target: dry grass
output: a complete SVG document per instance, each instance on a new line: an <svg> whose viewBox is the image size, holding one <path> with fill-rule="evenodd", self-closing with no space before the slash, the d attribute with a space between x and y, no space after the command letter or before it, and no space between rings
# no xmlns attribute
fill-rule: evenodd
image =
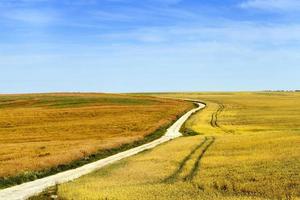
<svg viewBox="0 0 300 200"><path fill-rule="evenodd" d="M162 94L158 96L178 97L200 99L208 103L207 109L193 116L185 125L188 129L200 132L202 136L180 138L154 149L107 167L97 172L83 177L75 181L58 186L58 195L64 199L208 199L300 199L300 193L300 99L300 93L190 93L188 94Z"/></svg>
<svg viewBox="0 0 300 200"><path fill-rule="evenodd" d="M128 143L139 140L153 132L160 127L169 123L186 110L191 108L192 104L180 101L167 100L149 97L137 97L125 95L95 94L33 94L31 95L0 95L0 177L9 176L13 176L25 171L32 171L41 170L70 162L87 156L99 150L120 146L121 144Z"/></svg>
<svg viewBox="0 0 300 200"><path fill-rule="evenodd" d="M188 122L187 127L188 127L200 133L207 134L234 134L236 135L241 134L246 135L244 134L275 132L299 133L300 129L300 93L294 93L290 92L282 93L277 92L271 93L264 92L256 93L239 93L199 93L177 94L167 94L163 96L185 98L199 99L207 103L207 107L206 111L194 117ZM211 122L215 120L215 115L217 115L217 123Z"/></svg>
<svg viewBox="0 0 300 200"><path fill-rule="evenodd" d="M242 197L239 199L262 199L257 197L252 198L228 194L227 196L217 191L206 191L198 187L197 182L184 179L190 172L193 168L201 149L187 159L192 149L194 149L203 141L203 137L199 136L181 138L163 145L155 149L117 163L91 174L69 183L58 186L58 194L61 199L73 199L82 200L87 199L91 200L106 199L136 200L143 199L153 200L158 199L183 199L181 200L207 199L211 200L216 199L226 199L230 200ZM179 173L176 173L182 164L185 159L186 161ZM170 179L173 174L178 174L175 176Z"/></svg>

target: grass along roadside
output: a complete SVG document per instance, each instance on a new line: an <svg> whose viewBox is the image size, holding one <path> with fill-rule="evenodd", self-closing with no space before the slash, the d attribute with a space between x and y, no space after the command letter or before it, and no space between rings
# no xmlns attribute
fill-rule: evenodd
<svg viewBox="0 0 300 200"><path fill-rule="evenodd" d="M200 162L201 157L203 156L208 147L211 138L205 139L202 137L194 136L174 140L158 146L154 149L149 150L127 159L122 160L116 163L103 168L103 169L74 181L54 187L38 196L30 198L30 200L51 199L51 196L56 196L58 193L58 199L139 199L153 199L158 198L159 195L152 196L151 191L149 194L143 193L143 198L140 192L140 188L143 192L151 184L152 186L157 184L163 191L167 185L171 185L167 175L171 172L176 173L177 166L176 161L180 165L182 165L182 173L189 170L193 173L195 164ZM69 186L72 185L72 189L75 189L78 193L74 191L72 196L60 195L65 191L61 189ZM190 147L198 147L196 152L193 152L194 157L188 155L192 153L188 151ZM185 141L184 144L187 148L177 149L182 140ZM113 190L108 190L113 187L115 189L119 187L123 189L115 193ZM176 184L180 182L179 178L172 177L172 181L176 178ZM84 188L88 188L92 186L91 190L84 192ZM201 144L204 140L206 143L199 147L199 141ZM130 190L135 187L134 191ZM169 167L169 163L173 163ZM120 182L116 182L118 178ZM194 141L191 143L188 141ZM172 151L176 149L176 152ZM171 156L172 154L177 156ZM129 192L131 195L128 196Z"/></svg>
<svg viewBox="0 0 300 200"><path fill-rule="evenodd" d="M139 126L146 126L150 130L154 128L155 130L150 133L147 133L146 129L142 127L137 130L142 131L133 138L129 135L127 140L122 134L120 138L123 141L121 141L108 148L98 148L98 151L84 152L81 158L67 162L65 161L57 165L51 167L47 167L37 170L27 170L16 175L7 176L0 178L0 188L3 188L51 175L65 170L72 169L97 160L140 145L156 139L163 135L167 127L175 121L181 115L192 108L192 104L184 102L168 101L152 98L145 98L126 96L122 95L118 96L118 95L111 97L108 95L101 96L101 95L94 94L90 97L86 94L89 98L94 98L94 95L101 100L99 105L92 105L81 104L80 110L86 111L89 112L90 108L89 106L93 106L93 110L99 110L100 114L104 108L104 111L113 111L114 118L110 118L116 120L121 120L125 117L129 117L133 114L136 115L134 122L135 124L139 122L144 123ZM44 96L37 95L32 97L29 94L30 98L26 96L26 106L23 101L21 106L18 99L12 102L12 97L3 104L8 104L8 108L1 107L2 111L6 111L6 109L12 110L11 104L17 104L13 111L19 111L25 107L26 107L26 114L37 104L31 102L34 100L31 98L44 98ZM85 122L85 116L81 117L81 113L77 114L79 104L76 104L76 108L72 107L76 101L76 95L69 97L67 93L68 98L68 102L73 98L72 104L67 108L68 114L72 116L72 122L74 119L74 115L78 115L80 121ZM63 102L65 108L54 108L46 102L45 107L38 107L38 109L47 112L51 108L50 112L59 113L63 109L64 113L66 108L65 102ZM129 128L126 124L126 132L137 133L135 126ZM53 98L56 106L59 100L55 99L56 95L64 97L64 94L55 94ZM168 120L159 118L164 116L158 112L163 112L169 116ZM179 102L183 107L175 109L171 107L178 105ZM87 96L81 94L79 102L86 102L81 99ZM89 137L93 138L98 135L88 133ZM72 142L72 138L68 137L58 139L65 139ZM4 162L1 161L1 168L4 169ZM100 98L105 98L106 104L103 104L103 100ZM140 121L140 119L145 120L149 119L149 122ZM157 120L161 120L157 123L153 123L153 120ZM114 99L110 102L106 99L112 98ZM96 115L95 117L96 122L99 122ZM126 123L131 123L127 118ZM64 114L59 118L64 118L65 114ZM38 146L44 146L43 142ZM39 159L44 157L37 156L38 160ZM128 111L130 115L127 113L122 114L122 113ZM6 142L6 138L4 138L4 145ZM47 94L45 98L47 99L49 94ZM166 108L171 111L166 112ZM119 116L114 116L118 112ZM53 138L54 142L58 138ZM101 139L108 142L110 140ZM86 142L83 138L82 143ZM124 98L130 99L124 101ZM148 122L153 124L149 126ZM15 138L19 140L24 138ZM142 104L145 108L140 107ZM56 131L63 131L63 129L58 130ZM78 137L75 132L74 136ZM129 102L129 106L125 104ZM1 135L1 127L0 129L0 137ZM41 155L39 151L37 155ZM146 110L141 112L141 109ZM62 152L65 149L61 148ZM146 100L148 103L144 104ZM68 122L68 115L66 119ZM70 124L69 121L66 125ZM24 99L23 95L21 99ZM141 98L141 102L137 102L140 100ZM141 105L135 105L139 103ZM150 111L150 114L146 113ZM23 139L27 140L29 139L25 138ZM3 152L6 149L2 149Z"/></svg>
<svg viewBox="0 0 300 200"><path fill-rule="evenodd" d="M194 136L177 139L152 150L117 163L91 174L74 181L64 184L58 186L57 190L59 198L66 199L158 199L215 199L297 199L297 190L298 186L297 171L297 166L287 165L279 161L269 164L271 151L263 148L270 149L274 144L266 145L268 137L258 143L250 140L253 139L261 139L260 135L250 136L246 136L242 139L236 136L217 136L215 141L205 152L205 147L209 146L208 138L205 142L205 136ZM251 150L245 152L245 148L252 148L257 145L265 147L251 153ZM296 138L288 138L289 142ZM251 169L256 165L256 170ZM275 172L281 169L281 173ZM278 142L274 142L277 147ZM284 173L288 178L283 175Z"/></svg>
<svg viewBox="0 0 300 200"><path fill-rule="evenodd" d="M72 161L71 163L63 164L53 167L49 169L45 169L40 171L31 171L22 173L16 176L7 177L3 178L0 178L0 189L2 189L23 183L31 181L45 177L61 172L79 167L84 165L110 156L130 149L150 142L161 137L165 132L170 125L175 122L171 122L171 123L163 127L161 127L151 134L146 136L142 139L131 143L127 143L115 148L102 150L87 156L79 160Z"/></svg>
<svg viewBox="0 0 300 200"><path fill-rule="evenodd" d="M186 120L180 129L180 131L183 135L184 136L191 136L202 135L202 133L194 131L194 130L189 128L188 126L187 128L187 122L196 115L200 115L202 111L203 112L206 108L207 110L207 104L205 102L199 101L194 101L197 102L201 103L205 105L205 107L197 112L192 114L187 121Z"/></svg>

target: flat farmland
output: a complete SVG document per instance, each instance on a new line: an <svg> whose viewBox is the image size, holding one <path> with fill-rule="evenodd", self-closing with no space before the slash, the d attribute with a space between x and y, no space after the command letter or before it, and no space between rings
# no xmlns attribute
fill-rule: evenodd
<svg viewBox="0 0 300 200"><path fill-rule="evenodd" d="M111 165L71 182L60 185L53 191L62 199L168 199L206 199L210 200L219 199L233 200L238 199L244 200L249 199L257 200L262 199L292 200L300 198L300 94L292 92L243 92L241 93L183 93L151 94L159 97L186 98L200 100L207 103L207 107L193 116L187 121L182 129L187 137L182 137L151 150ZM40 199L40 196L32 199Z"/></svg>
<svg viewBox="0 0 300 200"><path fill-rule="evenodd" d="M70 163L77 160L88 159L93 155L103 150L116 149L120 146L142 140L158 130L167 126L185 112L193 107L193 104L182 101L154 98L156 97L138 97L125 95L107 94L90 94L68 93L66 94L39 94L17 95L0 95L0 175L2 183L2 188L6 184L13 184L22 182L28 175L29 179L36 179L40 174L36 172L59 167L63 168ZM16 179L10 179L14 177L19 177Z"/></svg>

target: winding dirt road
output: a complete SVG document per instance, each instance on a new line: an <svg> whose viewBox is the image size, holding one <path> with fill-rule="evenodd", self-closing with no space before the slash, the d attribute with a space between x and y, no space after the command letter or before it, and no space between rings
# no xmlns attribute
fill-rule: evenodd
<svg viewBox="0 0 300 200"><path fill-rule="evenodd" d="M188 112L175 122L167 131L165 135L160 138L149 143L114 155L89 164L85 165L81 167L63 172L47 177L30 182L8 188L6 189L0 190L0 200L24 200L32 196L39 194L47 188L55 185L70 181L92 172L112 163L139 153L139 152L156 147L158 145L183 135L179 132L181 127L188 118L194 113L204 108L206 106L201 103L196 103L200 106Z"/></svg>

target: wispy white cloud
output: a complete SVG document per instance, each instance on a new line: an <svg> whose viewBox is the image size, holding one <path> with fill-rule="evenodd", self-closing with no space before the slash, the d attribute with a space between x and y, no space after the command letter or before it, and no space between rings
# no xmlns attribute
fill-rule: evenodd
<svg viewBox="0 0 300 200"><path fill-rule="evenodd" d="M153 3L166 4L164 5L171 4L175 4L185 1L183 0L144 0L145 3ZM97 2L101 1L116 2L121 2L125 3L137 1L137 2L140 0L98 0L99 1ZM92 1L98 1L96 0L94 0Z"/></svg>
<svg viewBox="0 0 300 200"><path fill-rule="evenodd" d="M158 7L151 5L153 6L139 7L140 8L134 7L120 7L114 10L110 11L106 10L102 10L101 8L97 8L93 10L88 12L92 18L105 21L112 21L121 22L126 21L131 22L140 22L149 20L157 22L162 22L166 20L200 20L201 15L184 9L180 9L173 7Z"/></svg>
<svg viewBox="0 0 300 200"><path fill-rule="evenodd" d="M4 18L10 20L17 21L30 24L36 24L34 25L41 24L48 24L56 20L57 18L57 14L54 12L49 10L39 9L21 9L13 8L15 9L3 10L2 11L0 15L0 18Z"/></svg>
<svg viewBox="0 0 300 200"><path fill-rule="evenodd" d="M115 31L107 33L103 33L99 35L99 38L104 41L109 41L113 43L144 42L142 43L172 43L172 45L177 43L200 42L220 42L245 45L250 46L286 45L290 46L293 45L298 45L300 42L300 24L285 24L287 25L269 24L242 23L234 22L224 22L214 26L205 26L197 24L183 25L179 25L164 27L147 27L124 31Z"/></svg>
<svg viewBox="0 0 300 200"><path fill-rule="evenodd" d="M50 1L48 0L1 0L0 3L0 7L5 7L22 6L36 4L41 3L45 3Z"/></svg>
<svg viewBox="0 0 300 200"><path fill-rule="evenodd" d="M184 0L151 0L151 1L165 4L176 4L181 2Z"/></svg>
<svg viewBox="0 0 300 200"><path fill-rule="evenodd" d="M94 25L92 20L100 21L113 22L130 22L137 23L151 20L161 22L164 20L191 19L189 20L196 19L199 15L184 9L179 9L172 6L178 3L182 2L182 0L144 0L147 1L144 5L135 0L75 0L77 1L69 0L4 0L0 2L0 19L17 20L21 22L36 24L40 24L52 22L59 18L59 13L67 18L61 20L69 21L68 18L70 14L80 13L79 17L71 18L70 24L76 24L75 20L80 19L90 26ZM111 9L111 7L104 6L104 3L114 5L119 5ZM131 4L136 1L137 7ZM47 7L54 8L53 10L46 9Z"/></svg>
<svg viewBox="0 0 300 200"><path fill-rule="evenodd" d="M239 6L242 8L251 8L264 10L275 11L299 11L300 9L300 1L298 0L248 0L244 2L242 2Z"/></svg>
<svg viewBox="0 0 300 200"><path fill-rule="evenodd" d="M12 25L19 25L19 23L37 25L43 25L51 23L57 20L58 18L58 13L56 9L52 9L48 8L47 3L57 1L55 0L50 1L48 0L3 0L1 1L0 2L0 19L3 23L5 21L4 20L8 23Z"/></svg>

